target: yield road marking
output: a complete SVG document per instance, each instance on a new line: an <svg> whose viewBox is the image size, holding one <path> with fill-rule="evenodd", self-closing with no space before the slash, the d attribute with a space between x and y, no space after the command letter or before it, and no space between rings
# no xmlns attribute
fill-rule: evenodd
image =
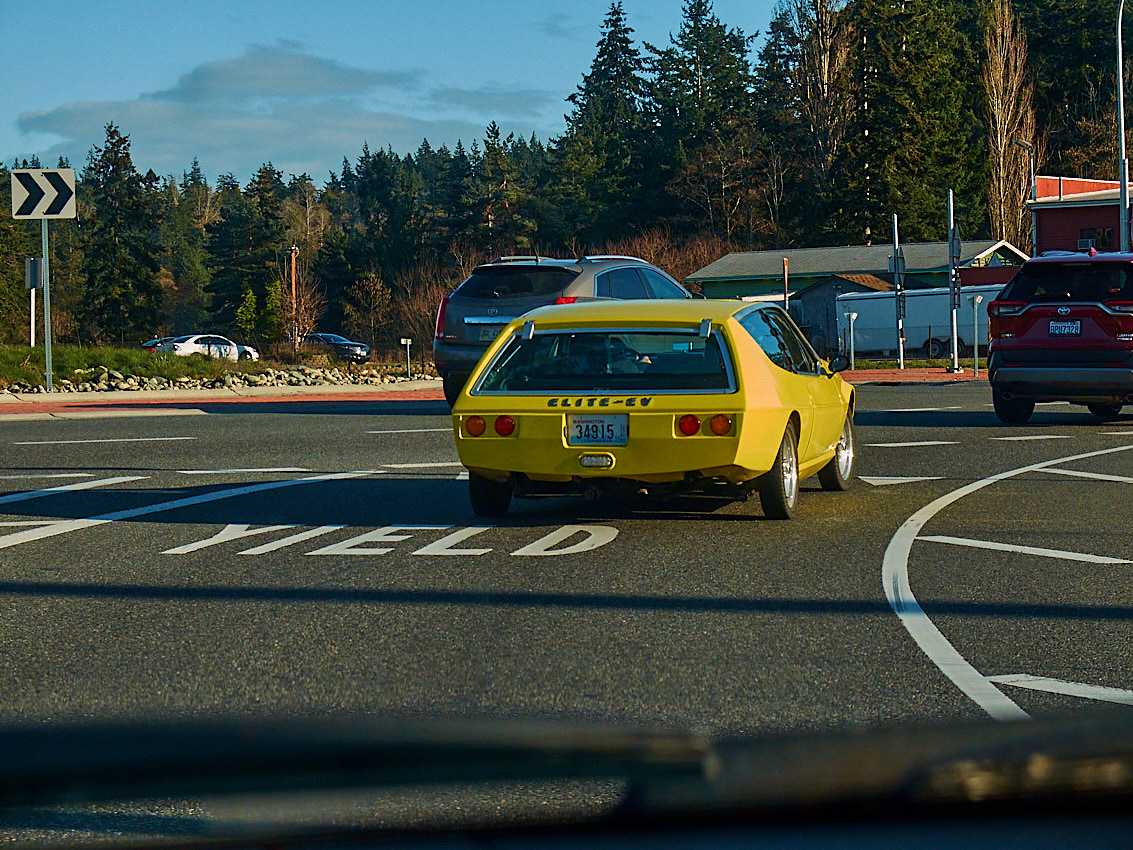
<svg viewBox="0 0 1133 850"><path fill-rule="evenodd" d="M339 473L235 487L136 508L122 510L87 518L57 522L45 527L0 536L0 549L112 522L132 519L137 517L286 487L355 478L376 474L380 474L381 470L362 470L351 472Z"/></svg>
<svg viewBox="0 0 1133 850"><path fill-rule="evenodd" d="M989 676L987 681L1040 691L1126 705L1133 705L1133 691L1116 688L1098 686L1024 674Z"/></svg>
<svg viewBox="0 0 1133 850"><path fill-rule="evenodd" d="M882 567L882 582L889 604L920 649L958 688L991 716L999 720L1029 719L1029 715L1002 692L957 651L922 609L911 589L908 573L908 562L912 545L922 528L941 511L970 494L1009 478L1079 460L1133 450L1133 444L1041 462L1000 473L968 484L938 498L910 516L892 537L884 555Z"/></svg>
<svg viewBox="0 0 1133 850"><path fill-rule="evenodd" d="M1133 561L1103 556L1044 548L944 536L919 536L918 540L980 549L1000 551L1059 559L1101 564L1127 564Z"/></svg>
<svg viewBox="0 0 1133 850"><path fill-rule="evenodd" d="M915 447L928 446L956 445L960 443L954 441L912 441L908 442L872 443L866 444L867 447L890 448Z"/></svg>
<svg viewBox="0 0 1133 850"><path fill-rule="evenodd" d="M859 476L859 479L874 486L884 486L935 480L940 480L940 476L914 477L882 476Z"/></svg>
<svg viewBox="0 0 1133 850"><path fill-rule="evenodd" d="M1133 478L1099 473L1093 473L1075 470L1053 469L1049 469L1044 472L1060 474L1067 476L1078 477L1096 480L1120 483L1133 483Z"/></svg>
<svg viewBox="0 0 1133 850"><path fill-rule="evenodd" d="M183 441L196 440L196 437L186 436L178 436L176 437L119 438L71 440L31 441L14 442L13 445L53 445L76 444L111 443L153 442L164 441Z"/></svg>
<svg viewBox="0 0 1133 850"><path fill-rule="evenodd" d="M134 481L141 480L149 476L121 476L110 478L79 482L72 484L58 486L35 491L29 491L11 494L0 497L0 504L4 504L29 500L62 493L79 491Z"/></svg>

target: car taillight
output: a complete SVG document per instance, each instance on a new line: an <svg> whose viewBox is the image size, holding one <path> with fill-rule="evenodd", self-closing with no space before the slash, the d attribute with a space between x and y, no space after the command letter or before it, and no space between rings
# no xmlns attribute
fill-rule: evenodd
<svg viewBox="0 0 1133 850"><path fill-rule="evenodd" d="M988 315L991 317L999 317L1016 315L1022 312L1029 305L1025 302L992 301L988 306Z"/></svg>
<svg viewBox="0 0 1133 850"><path fill-rule="evenodd" d="M503 415L496 418L494 425L494 429L499 436L506 437L514 433L516 426L515 420L511 416Z"/></svg>
<svg viewBox="0 0 1133 850"><path fill-rule="evenodd" d="M678 421L678 429L684 436L692 436L699 433L701 425L700 419L696 416L692 414L688 414L681 417Z"/></svg>
<svg viewBox="0 0 1133 850"><path fill-rule="evenodd" d="M486 427L485 419L477 415L472 415L465 422L465 430L471 437L478 437L484 434Z"/></svg>
<svg viewBox="0 0 1133 850"><path fill-rule="evenodd" d="M435 327L435 339L444 339L444 321L448 300L447 296L441 299L438 310Z"/></svg>
<svg viewBox="0 0 1133 850"><path fill-rule="evenodd" d="M709 423L710 430L714 435L721 436L729 434L732 428L732 421L731 417L725 414L716 414L711 419Z"/></svg>
<svg viewBox="0 0 1133 850"><path fill-rule="evenodd" d="M571 304L575 303L577 301L577 297L572 296L568 297L564 296L559 296L554 302L556 305Z"/></svg>
<svg viewBox="0 0 1133 850"><path fill-rule="evenodd" d="M1107 301L1103 303L1107 308L1115 312L1128 313L1133 314L1133 301Z"/></svg>

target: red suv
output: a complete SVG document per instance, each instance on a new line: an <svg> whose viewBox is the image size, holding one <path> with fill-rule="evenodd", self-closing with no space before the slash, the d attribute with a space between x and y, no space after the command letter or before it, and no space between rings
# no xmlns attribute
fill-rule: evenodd
<svg viewBox="0 0 1133 850"><path fill-rule="evenodd" d="M988 373L992 388L995 411L1000 420L1013 425L1027 422L1037 401L1065 401L1086 405L1091 413L1106 420L1118 416L1124 404L1133 404L1133 254L1092 252L1088 254L1043 255L1026 262L995 300L988 305L990 345Z"/></svg>

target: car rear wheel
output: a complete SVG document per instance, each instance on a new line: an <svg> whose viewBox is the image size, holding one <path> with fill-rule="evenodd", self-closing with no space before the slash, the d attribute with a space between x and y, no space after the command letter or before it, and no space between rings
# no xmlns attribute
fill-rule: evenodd
<svg viewBox="0 0 1133 850"><path fill-rule="evenodd" d="M443 390L444 396L450 407L454 406L466 381L466 376L450 374L443 376Z"/></svg>
<svg viewBox="0 0 1133 850"><path fill-rule="evenodd" d="M791 519L797 506L799 490L797 439L793 422L788 422L773 468L762 476L759 488L760 501L765 515L771 519Z"/></svg>
<svg viewBox="0 0 1133 850"><path fill-rule="evenodd" d="M1110 420L1118 417L1122 411L1123 403L1108 404L1094 403L1087 405L1089 412L1095 416L1104 420Z"/></svg>
<svg viewBox="0 0 1133 850"><path fill-rule="evenodd" d="M998 418L1005 424L1024 424L1031 418L1035 405L1034 400L1017 398L1005 398L1001 391L993 389L993 407Z"/></svg>
<svg viewBox="0 0 1133 850"><path fill-rule="evenodd" d="M498 483L470 471L469 476L469 493L471 505L474 513L479 516L496 517L505 515L508 511L512 497L512 489L509 483Z"/></svg>
<svg viewBox="0 0 1133 850"><path fill-rule="evenodd" d="M937 359L945 356L948 350L948 346L940 340L931 338L924 343L924 352L927 358L932 359Z"/></svg>
<svg viewBox="0 0 1133 850"><path fill-rule="evenodd" d="M829 491L845 491L851 486L854 476L855 453L854 446L854 433L852 415L848 412L840 438L835 450L835 455L818 473L818 478L823 489Z"/></svg>

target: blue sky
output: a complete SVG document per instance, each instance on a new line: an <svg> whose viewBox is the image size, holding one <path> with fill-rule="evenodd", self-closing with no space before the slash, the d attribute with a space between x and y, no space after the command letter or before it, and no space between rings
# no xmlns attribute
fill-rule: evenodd
<svg viewBox="0 0 1133 850"><path fill-rule="evenodd" d="M34 4L1 0L0 55L8 72L0 94L0 159L6 165L35 153L49 167L63 154L80 169L92 144L101 143L108 121L130 136L135 166L179 177L197 156L208 179L232 171L243 183L266 160L287 174L310 173L319 184L347 158L354 161L364 145L411 153L425 137L434 147L482 139L485 126L494 119L504 131L547 140L562 131L567 100L589 68L610 0L463 0L272 0L172 2L161 0L42 0ZM680 26L682 0L624 0L623 5L637 42L665 46ZM715 0L714 11L722 21L749 34L766 31L775 0Z"/></svg>

